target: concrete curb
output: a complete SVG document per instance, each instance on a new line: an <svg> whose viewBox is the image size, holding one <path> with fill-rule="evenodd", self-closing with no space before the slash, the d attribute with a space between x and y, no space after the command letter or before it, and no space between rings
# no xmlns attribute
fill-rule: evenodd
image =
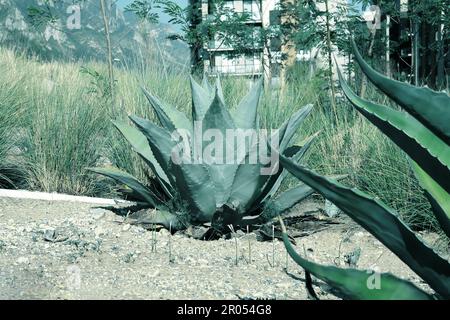
<svg viewBox="0 0 450 320"><path fill-rule="evenodd" d="M24 190L18 190L0 189L0 198L32 199L33 200L56 201L61 201L74 202L96 204L106 205L127 204L131 204L133 203L128 201L117 199L96 198L81 196L75 196L63 194L54 193L36 192Z"/></svg>

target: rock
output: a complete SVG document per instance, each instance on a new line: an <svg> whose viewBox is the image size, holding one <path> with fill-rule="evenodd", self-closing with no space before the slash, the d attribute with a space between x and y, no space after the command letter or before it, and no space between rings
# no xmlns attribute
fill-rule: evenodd
<svg viewBox="0 0 450 320"><path fill-rule="evenodd" d="M29 263L29 259L26 257L20 257L17 259L17 263L20 264L27 264Z"/></svg>
<svg viewBox="0 0 450 320"><path fill-rule="evenodd" d="M209 228L201 226L189 226L185 232L186 235L195 239L203 239L207 233L209 229Z"/></svg>
<svg viewBox="0 0 450 320"><path fill-rule="evenodd" d="M122 231L126 232L127 231L131 228L131 225L129 224L125 224L124 226L123 224Z"/></svg>
<svg viewBox="0 0 450 320"><path fill-rule="evenodd" d="M154 278L159 276L160 272L159 270L155 270L152 274L149 274L150 279L151 278Z"/></svg>
<svg viewBox="0 0 450 320"><path fill-rule="evenodd" d="M233 234L233 238L235 236L239 238L240 238L246 235L245 232L241 231L243 230L238 230Z"/></svg>
<svg viewBox="0 0 450 320"><path fill-rule="evenodd" d="M103 214L101 218L99 220L109 221L109 222L118 220L117 219L117 215L113 212L108 210L103 210Z"/></svg>
<svg viewBox="0 0 450 320"><path fill-rule="evenodd" d="M325 206L324 211L328 217L332 218L338 215L339 215L340 211L341 210L337 207L331 202L327 200L325 202Z"/></svg>
<svg viewBox="0 0 450 320"><path fill-rule="evenodd" d="M140 226L133 226L132 230L131 228L132 232L133 232L137 234L142 234L146 232L146 230Z"/></svg>
<svg viewBox="0 0 450 320"><path fill-rule="evenodd" d="M170 235L170 233L167 229L163 228L159 231L159 234L163 237L169 237Z"/></svg>
<svg viewBox="0 0 450 320"><path fill-rule="evenodd" d="M53 242L55 241L57 237L56 234L56 230L51 228L44 230L44 240L48 241Z"/></svg>
<svg viewBox="0 0 450 320"><path fill-rule="evenodd" d="M281 283L277 283L276 286L277 287L281 289L286 289L290 288L292 284L288 282L283 282Z"/></svg>
<svg viewBox="0 0 450 320"><path fill-rule="evenodd" d="M258 237L256 233L252 232L248 233L245 234L245 239L248 241L257 241Z"/></svg>
<svg viewBox="0 0 450 320"><path fill-rule="evenodd" d="M95 220L97 220L102 219L105 215L106 210L101 208L91 208L90 211L90 213Z"/></svg>
<svg viewBox="0 0 450 320"><path fill-rule="evenodd" d="M204 259L200 259L196 262L199 264L204 266L208 265L208 260Z"/></svg>
<svg viewBox="0 0 450 320"><path fill-rule="evenodd" d="M98 238L102 236L106 235L106 233L107 233L105 229L99 226L100 227L97 227L94 231L95 237Z"/></svg>

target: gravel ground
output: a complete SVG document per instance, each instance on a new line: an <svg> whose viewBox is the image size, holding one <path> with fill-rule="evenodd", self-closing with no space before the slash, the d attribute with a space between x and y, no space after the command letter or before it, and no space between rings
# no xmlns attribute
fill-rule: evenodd
<svg viewBox="0 0 450 320"><path fill-rule="evenodd" d="M288 271L299 276L299 281L285 274L286 256L283 244L275 240L275 257L272 258L273 244L269 242L257 242L252 234L238 238L238 266L236 260L235 240L199 241L178 234L171 236L164 230L157 233L156 252L152 252L152 233L140 227L122 223L124 219L109 211L85 204L0 198L0 299L257 299L307 299L302 272L292 261L288 261ZM298 251L306 250L309 258L322 263L345 265L345 261L356 264L359 269L375 268L382 272L390 272L413 281L422 288L427 289L423 282L380 243L369 234L344 219L341 224L297 240ZM316 287L320 299L336 299L328 291L325 285L319 283ZM249 263L248 250L249 240L251 245L251 262ZM355 254L360 249L360 259L353 259ZM436 236L431 234L424 237L433 240ZM172 252L169 257L169 243Z"/></svg>

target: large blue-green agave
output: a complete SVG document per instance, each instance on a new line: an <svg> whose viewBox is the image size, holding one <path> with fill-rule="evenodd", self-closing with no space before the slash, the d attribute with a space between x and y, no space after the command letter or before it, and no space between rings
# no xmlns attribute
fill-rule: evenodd
<svg viewBox="0 0 450 320"><path fill-rule="evenodd" d="M114 121L114 124L139 155L147 164L154 177L154 183L150 186L145 185L127 173L115 168L94 168L90 170L114 179L130 188L135 196L141 201L156 209L151 222L168 227L170 223L173 228L183 228L187 221L180 221L182 207L187 213L188 223L195 224L212 223L219 228L229 224L243 226L262 222L265 217L284 212L312 193L312 189L303 184L274 198L287 172L281 169L272 175L261 175L262 163L252 164L246 161L234 164L174 164L171 158L171 153L178 143L170 135L176 130L182 129L192 133L196 121L201 121L203 130L216 129L224 133L228 129L259 129L257 112L263 85L261 80L258 80L232 113L226 106L219 77L213 87L205 78L200 85L191 77L192 101L192 119L169 104L164 103L147 91L143 90L160 124L134 116L129 117L135 127L123 122ZM279 141L279 153L299 162L314 140L315 135L307 139L300 146L289 146L298 128L312 110L312 105L307 105L296 112L277 130ZM184 206L169 205L175 197L180 199ZM189 143L194 144L190 138Z"/></svg>

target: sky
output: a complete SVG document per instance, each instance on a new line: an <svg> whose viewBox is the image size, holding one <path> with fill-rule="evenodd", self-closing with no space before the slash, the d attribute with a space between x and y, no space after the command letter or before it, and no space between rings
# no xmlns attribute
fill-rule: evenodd
<svg viewBox="0 0 450 320"><path fill-rule="evenodd" d="M129 4L133 2L133 0L118 0L118 5L122 7L122 8ZM168 17L168 16L160 12L159 11L160 17L160 21L163 23L167 23L169 18ZM173 0L176 2L180 5L185 6L187 5L188 1L189 0Z"/></svg>

